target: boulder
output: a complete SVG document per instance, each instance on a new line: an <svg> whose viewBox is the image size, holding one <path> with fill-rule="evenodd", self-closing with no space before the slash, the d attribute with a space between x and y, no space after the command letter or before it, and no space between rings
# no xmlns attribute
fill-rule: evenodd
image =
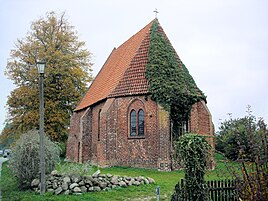
<svg viewBox="0 0 268 201"><path fill-rule="evenodd" d="M88 190L88 192L93 192L94 190L94 188L93 187L89 187Z"/></svg>
<svg viewBox="0 0 268 201"><path fill-rule="evenodd" d="M70 190L66 190L64 193L65 195L69 195L70 194Z"/></svg>
<svg viewBox="0 0 268 201"><path fill-rule="evenodd" d="M49 189L48 187L47 192L53 192L54 194L54 189L50 188Z"/></svg>
<svg viewBox="0 0 268 201"><path fill-rule="evenodd" d="M98 177L100 173L100 170L98 170L94 173L93 173L92 177Z"/></svg>
<svg viewBox="0 0 268 201"><path fill-rule="evenodd" d="M69 176L65 176L63 179L63 182L66 183L70 183L71 182L71 178Z"/></svg>
<svg viewBox="0 0 268 201"><path fill-rule="evenodd" d="M71 181L74 183L78 183L82 180L81 176L75 174L71 176Z"/></svg>
<svg viewBox="0 0 268 201"><path fill-rule="evenodd" d="M145 184L150 184L150 181L149 183L148 179L145 178L144 181Z"/></svg>
<svg viewBox="0 0 268 201"><path fill-rule="evenodd" d="M55 191L56 196L57 195L59 194L63 191L62 187L58 187Z"/></svg>
<svg viewBox="0 0 268 201"><path fill-rule="evenodd" d="M87 192L87 188L85 186L82 186L78 187L82 190L80 191L84 193Z"/></svg>
<svg viewBox="0 0 268 201"><path fill-rule="evenodd" d="M127 187L127 185L124 181L120 181L119 184L120 187Z"/></svg>
<svg viewBox="0 0 268 201"><path fill-rule="evenodd" d="M85 183L82 179L78 184L80 185L78 186L82 186L86 184Z"/></svg>
<svg viewBox="0 0 268 201"><path fill-rule="evenodd" d="M113 176L111 180L111 183L115 185L118 185L119 181L118 183L118 176Z"/></svg>
<svg viewBox="0 0 268 201"><path fill-rule="evenodd" d="M76 183L72 183L70 186L70 189L75 189L73 188L80 186Z"/></svg>
<svg viewBox="0 0 268 201"><path fill-rule="evenodd" d="M64 191L68 190L69 186L68 183L64 182L63 182L61 186L63 190L66 190Z"/></svg>
<svg viewBox="0 0 268 201"><path fill-rule="evenodd" d="M78 187L74 187L73 192L76 193L81 193L82 192L80 188Z"/></svg>
<svg viewBox="0 0 268 201"><path fill-rule="evenodd" d="M147 178L150 184L153 183L154 185L155 181L155 180L149 177Z"/></svg>
<svg viewBox="0 0 268 201"><path fill-rule="evenodd" d="M135 181L134 180L133 185L138 186L140 185L140 182L139 181Z"/></svg>
<svg viewBox="0 0 268 201"><path fill-rule="evenodd" d="M105 182L101 182L100 181L99 186L103 189L107 187L107 183Z"/></svg>
<svg viewBox="0 0 268 201"><path fill-rule="evenodd" d="M38 186L40 182L40 180L38 179L34 179L31 183L31 187L38 187Z"/></svg>
<svg viewBox="0 0 268 201"><path fill-rule="evenodd" d="M101 188L98 186L94 186L93 189L93 191L97 191L97 192L101 191Z"/></svg>

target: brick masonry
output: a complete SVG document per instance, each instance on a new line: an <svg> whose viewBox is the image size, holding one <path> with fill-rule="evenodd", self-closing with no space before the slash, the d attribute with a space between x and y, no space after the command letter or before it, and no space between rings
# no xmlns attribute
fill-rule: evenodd
<svg viewBox="0 0 268 201"><path fill-rule="evenodd" d="M96 165L105 166L125 166L151 168L155 168L163 170L171 170L171 161L170 157L171 149L170 124L169 114L163 108L146 96L140 96L133 96L114 98L109 98L105 101L100 102L86 109L74 112L71 121L71 128L67 144L67 159L77 162L90 162ZM190 131L206 136L210 144L214 146L214 130L210 113L204 101L195 104L192 108L190 123ZM133 110L137 111L142 108L145 113L145 136L130 137L130 111Z"/></svg>

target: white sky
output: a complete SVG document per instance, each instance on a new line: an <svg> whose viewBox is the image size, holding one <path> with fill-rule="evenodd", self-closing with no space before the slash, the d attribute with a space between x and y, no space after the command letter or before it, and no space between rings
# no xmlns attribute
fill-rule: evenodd
<svg viewBox="0 0 268 201"><path fill-rule="evenodd" d="M71 24L75 26L81 40L86 42L86 46L94 55L94 63L93 70L95 76L114 47L118 46L154 19L153 9L157 8L159 12L158 17L160 23L175 49L195 80L197 84L207 97L208 105L212 115L216 130L220 122L228 117L227 113L232 113L233 118L245 116L246 105L251 105L254 116L263 117L268 124L268 93L266 88L268 83L268 0L262 0L146 0L136 0L132 1L124 0L22 0L0 0L0 23L1 27L0 36L0 78L1 82L0 99L0 131L3 127L7 114L5 107L8 95L14 87L4 74L4 71L10 51L14 46L16 39L25 37L30 28L31 22L36 20L47 12L54 11L61 13L65 11Z"/></svg>

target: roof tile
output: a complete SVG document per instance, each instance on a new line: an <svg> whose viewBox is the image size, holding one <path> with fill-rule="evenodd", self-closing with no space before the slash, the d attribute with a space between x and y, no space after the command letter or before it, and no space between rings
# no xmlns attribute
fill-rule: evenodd
<svg viewBox="0 0 268 201"><path fill-rule="evenodd" d="M119 47L116 49L114 49L98 74L92 83L87 92L80 102L75 110L80 110L85 108L95 103L107 98L109 96L113 96L119 92L115 89L125 72L131 64L134 57L135 57L137 50L139 50L142 43L143 43L144 39L149 37L150 28L153 22L153 21L146 26ZM125 91L130 90L129 88L126 88ZM131 80L128 84L132 84ZM143 62L146 63L145 59Z"/></svg>

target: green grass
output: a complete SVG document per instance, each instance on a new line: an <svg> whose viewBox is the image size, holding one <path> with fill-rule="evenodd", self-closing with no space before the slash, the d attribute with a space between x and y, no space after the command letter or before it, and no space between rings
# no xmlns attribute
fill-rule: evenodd
<svg viewBox="0 0 268 201"><path fill-rule="evenodd" d="M152 201L156 200L155 195L155 190L157 186L160 186L161 200L169 200L170 197L176 184L184 175L183 171L164 172L160 172L156 170L149 169L121 167L101 168L101 173L107 174L108 173L116 175L127 176L144 176L154 178L156 182L156 184L138 186L139 187L133 186L125 188L120 188L109 191L101 192L90 193L86 193L82 195L71 195L67 196L63 195L58 195L58 196L47 193L42 196L30 191L19 191L16 181L8 167L8 163L4 162L2 169L1 185L2 193L2 200L5 201L81 201L85 200L90 201L105 201L109 200L113 201L128 200L139 200L136 198L142 198L149 197L152 199L147 199ZM208 180L216 180L230 178L230 176L222 159L220 155L216 155L217 165L214 171L207 171L206 178ZM98 168L94 167L89 167L84 165L62 162L57 166L57 171L63 172L73 170L80 171L80 173L87 171L90 175Z"/></svg>

